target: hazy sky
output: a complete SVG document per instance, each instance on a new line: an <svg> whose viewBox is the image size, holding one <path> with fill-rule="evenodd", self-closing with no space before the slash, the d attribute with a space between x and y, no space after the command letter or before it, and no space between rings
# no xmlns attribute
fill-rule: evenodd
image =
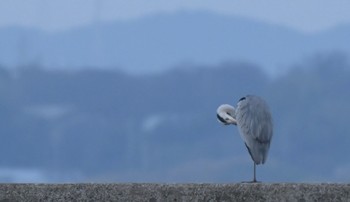
<svg viewBox="0 0 350 202"><path fill-rule="evenodd" d="M350 23L350 0L166 0L61 0L0 0L0 26L17 25L32 26L52 31L66 29L71 27L85 25L90 23L97 19L103 20L126 20L151 14L173 12L181 10L205 10L227 15L243 16L270 23L280 24L301 31L310 32L322 30L345 23Z"/></svg>

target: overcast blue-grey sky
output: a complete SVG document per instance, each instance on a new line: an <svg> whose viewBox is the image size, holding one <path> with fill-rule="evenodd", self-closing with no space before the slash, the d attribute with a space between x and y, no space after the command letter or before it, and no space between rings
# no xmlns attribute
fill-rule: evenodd
<svg viewBox="0 0 350 202"><path fill-rule="evenodd" d="M16 25L34 27L51 31L62 30L68 29L72 27L86 25L95 21L98 19L102 21L125 20L131 19L159 13L163 13L174 12L182 10L199 10L210 11L221 14L246 17L264 22L282 25L294 29L305 32L315 32L350 22L350 0L263 0L174 0L167 1L163 0L48 0L0 0L0 27Z"/></svg>

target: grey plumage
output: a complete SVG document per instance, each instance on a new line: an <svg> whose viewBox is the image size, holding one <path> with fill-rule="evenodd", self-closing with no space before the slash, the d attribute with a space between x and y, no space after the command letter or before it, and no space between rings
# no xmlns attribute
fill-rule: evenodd
<svg viewBox="0 0 350 202"><path fill-rule="evenodd" d="M264 164L266 161L273 133L273 128L272 117L268 106L265 101L261 98L257 96L253 95L247 95L238 101L236 109L231 106L226 104L219 107L217 111L217 115L220 121L226 125L230 124L237 125L240 135L244 142L254 163L254 177L253 182L256 182L255 171L255 164ZM230 116L228 109L232 112L234 109L234 116Z"/></svg>
<svg viewBox="0 0 350 202"><path fill-rule="evenodd" d="M271 139L273 134L273 129L271 113L270 114L269 108L264 100L257 96L249 95L242 100L238 102L236 112L237 127L238 127L240 135L249 149L253 161L257 164L265 163L270 146Z"/></svg>

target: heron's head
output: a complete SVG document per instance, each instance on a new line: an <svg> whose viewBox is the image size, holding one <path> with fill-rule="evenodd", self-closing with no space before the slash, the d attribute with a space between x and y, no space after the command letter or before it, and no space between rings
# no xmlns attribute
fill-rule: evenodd
<svg viewBox="0 0 350 202"><path fill-rule="evenodd" d="M217 115L218 121L226 125L232 124L236 125L237 123L237 122L235 118L235 108L233 106L226 104L222 104L224 105L220 105L217 110Z"/></svg>

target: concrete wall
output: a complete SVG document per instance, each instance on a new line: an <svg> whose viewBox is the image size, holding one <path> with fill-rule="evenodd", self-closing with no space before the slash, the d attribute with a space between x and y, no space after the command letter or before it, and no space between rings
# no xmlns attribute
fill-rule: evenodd
<svg viewBox="0 0 350 202"><path fill-rule="evenodd" d="M233 184L141 184L133 183L131 184L0 184L0 202L25 201L151 201L149 202L158 201L350 201L350 184L293 184L289 183L269 184L260 183L256 184L243 183Z"/></svg>

